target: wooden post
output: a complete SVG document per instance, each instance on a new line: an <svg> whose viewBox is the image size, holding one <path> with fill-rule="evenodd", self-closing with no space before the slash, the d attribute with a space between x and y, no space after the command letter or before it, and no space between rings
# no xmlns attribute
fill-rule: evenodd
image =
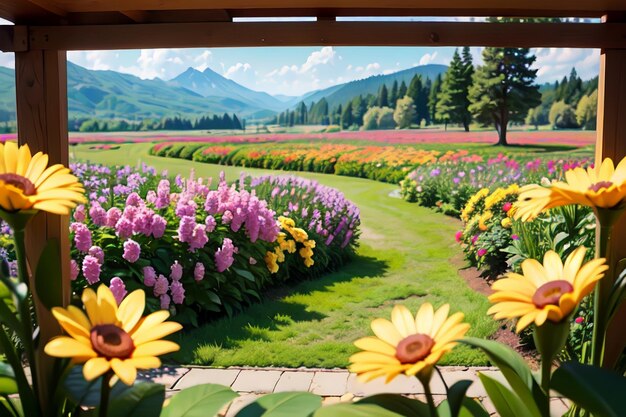
<svg viewBox="0 0 626 417"><path fill-rule="evenodd" d="M67 72L65 51L29 51L15 53L18 140L20 144L28 144L33 153L41 151L49 155L50 164L60 163L68 166L67 99ZM28 263L31 269L30 287L34 288L32 274L42 250L49 239L58 239L61 247L64 305L68 305L70 294L70 267L69 216L61 216L40 212L31 222L26 231L26 249L29 256ZM38 375L32 375L37 379L40 391L40 400L46 414L45 406L51 403L51 397L58 382L51 379L54 361L43 352L43 348L49 339L62 331L50 312L39 301L33 291L36 312L39 324L39 337L36 349L36 356Z"/></svg>
<svg viewBox="0 0 626 417"><path fill-rule="evenodd" d="M598 165L604 158L611 157L616 164L626 156L626 49L606 49L601 51L600 71L599 75L597 129L596 161ZM611 367L626 347L626 333L622 327L626 319L626 302L612 321L608 331L605 354L605 366ZM614 268L619 260L626 258L626 215L623 215L615 227L612 234L611 257L615 262L610 268ZM626 22L626 15L620 14L604 16L603 22Z"/></svg>

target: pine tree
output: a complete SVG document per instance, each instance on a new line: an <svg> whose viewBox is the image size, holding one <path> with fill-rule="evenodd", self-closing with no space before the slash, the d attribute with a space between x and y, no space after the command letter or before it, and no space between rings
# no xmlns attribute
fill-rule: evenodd
<svg viewBox="0 0 626 417"><path fill-rule="evenodd" d="M380 88L379 90L378 99L377 105L380 107L388 107L388 90L385 84L383 84Z"/></svg>
<svg viewBox="0 0 626 417"><path fill-rule="evenodd" d="M403 98L406 94L407 96L407 86L404 80L403 80L400 85L397 96L399 98Z"/></svg>
<svg viewBox="0 0 626 417"><path fill-rule="evenodd" d="M389 93L389 105L390 107L395 109L397 100L402 97L398 97L398 84L397 80L394 80L392 87Z"/></svg>
<svg viewBox="0 0 626 417"><path fill-rule="evenodd" d="M346 105L341 114L341 122L340 124L342 129L348 129L353 124L352 107L352 103L351 101Z"/></svg>
<svg viewBox="0 0 626 417"><path fill-rule="evenodd" d="M534 84L537 71L530 68L537 58L530 54L529 48L496 48L486 47L483 52L483 66L477 68L473 78L474 83L470 89L470 110L477 120L484 124L494 123L499 137L498 144L507 145L506 137L508 122L523 122L530 108L538 106L541 102L541 94L538 86Z"/></svg>
<svg viewBox="0 0 626 417"><path fill-rule="evenodd" d="M425 89L423 85L421 75L415 74L410 83L407 91L406 95L412 98L414 102L416 111L415 114L416 114L414 122L419 125L423 119L429 120L428 109L428 93Z"/></svg>
<svg viewBox="0 0 626 417"><path fill-rule="evenodd" d="M468 91L471 84L472 76L474 72L471 55L468 48L464 48L462 60L457 50L455 50L452 60L443 80L436 108L437 111L436 116L447 124L449 122L462 124L466 132L469 131L469 127L471 120L471 115L468 109L470 103L468 97Z"/></svg>
<svg viewBox="0 0 626 417"><path fill-rule="evenodd" d="M428 109L430 117L432 123L436 123L437 121L436 113L437 97L441 90L442 78L441 74L438 74L433 83L429 92L428 105Z"/></svg>
<svg viewBox="0 0 626 417"><path fill-rule="evenodd" d="M360 126L363 124L363 116L367 109L366 103L364 101L361 95L359 95L352 100L352 122Z"/></svg>

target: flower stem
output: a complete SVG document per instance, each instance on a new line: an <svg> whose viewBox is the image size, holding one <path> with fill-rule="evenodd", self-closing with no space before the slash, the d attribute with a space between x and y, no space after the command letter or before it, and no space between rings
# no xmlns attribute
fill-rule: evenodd
<svg viewBox="0 0 626 417"><path fill-rule="evenodd" d="M22 328L23 337L21 341L23 345L29 365L31 369L33 390L36 399L39 399L39 394L37 376L37 363L35 357L33 342L33 338L34 330L31 315L30 294L21 296L16 294L15 298ZM14 239L18 270L18 277L20 284L24 284L28 289L29 285L29 274L26 260L25 239L24 229L14 229ZM41 404L35 404L38 411Z"/></svg>
<svg viewBox="0 0 626 417"><path fill-rule="evenodd" d="M113 375L112 371L108 371L108 372L104 374L102 381L101 390L101 394L99 410L98 417L107 417L108 412L109 398L111 389L110 388L110 382Z"/></svg>
<svg viewBox="0 0 626 417"><path fill-rule="evenodd" d="M437 412L432 393L431 391L429 382L424 383L422 380L423 387L424 385L425 394L429 408L431 417L437 417Z"/></svg>
<svg viewBox="0 0 626 417"><path fill-rule="evenodd" d="M599 216L600 229L597 237L598 241L596 245L596 256L606 258L606 262L609 267L605 274L604 278L599 281L595 290L594 297L594 305L593 328L591 354L591 361L593 366L602 366L606 339L607 325L607 316L608 300L610 296L614 282L613 277L614 273L610 250L612 226L613 221L605 221Z"/></svg>
<svg viewBox="0 0 626 417"><path fill-rule="evenodd" d="M551 376L552 358L543 357L541 363L541 387L544 392L546 396L546 400L543 405L544 410L543 415L549 417L550 415L550 384Z"/></svg>

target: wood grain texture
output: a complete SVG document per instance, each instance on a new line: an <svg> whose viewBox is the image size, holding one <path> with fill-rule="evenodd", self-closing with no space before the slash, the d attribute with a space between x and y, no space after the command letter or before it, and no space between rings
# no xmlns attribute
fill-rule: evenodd
<svg viewBox="0 0 626 417"><path fill-rule="evenodd" d="M60 7L71 12L90 11L135 10L214 9L262 9L269 8L278 9L286 7L291 9L308 8L381 8L381 0L301 0L287 4L283 1L271 0L230 0L226 2L219 0L53 0L39 0L52 2ZM472 10L478 13L488 11L525 10L537 13L544 10L559 10L565 13L572 13L584 11L599 12L613 10L624 10L624 5L622 0L494 0L446 0L437 2L436 7L443 10ZM433 0L387 0L383 3L385 8L394 9L433 9ZM485 14L473 14L479 16Z"/></svg>
<svg viewBox="0 0 626 417"><path fill-rule="evenodd" d="M79 50L204 47L273 46L453 46L537 47L622 48L626 48L626 24L575 24L545 23L537 24L503 23L431 22L350 22L320 21L316 22L296 22L236 23L226 22L67 26L34 26L29 28L30 49L55 50Z"/></svg>
<svg viewBox="0 0 626 417"><path fill-rule="evenodd" d="M42 151L49 155L50 164L59 163L67 165L69 148L67 128L67 90L66 53L62 51L30 51L16 53L16 87L18 130L18 140L20 144L28 144L32 152ZM33 273L41 252L49 239L56 239L60 242L62 263L64 306L69 302L70 292L70 267L69 216L59 216L41 212L33 218L26 231L28 263ZM33 293L36 312L40 327L40 340L36 355L38 362L38 375L33 376L38 378L42 404L47 404L57 381L45 380L44 375L52 376L53 359L43 353L43 347L49 339L61 333L60 327L49 311L39 301ZM32 276L29 285L34 289Z"/></svg>

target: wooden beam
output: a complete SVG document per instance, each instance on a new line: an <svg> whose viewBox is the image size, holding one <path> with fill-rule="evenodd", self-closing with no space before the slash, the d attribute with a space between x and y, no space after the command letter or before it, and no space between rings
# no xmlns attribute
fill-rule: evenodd
<svg viewBox="0 0 626 417"><path fill-rule="evenodd" d="M54 1L50 0L21 0L27 3L30 3L34 5L39 7L44 10L55 15L64 17L67 16L68 12L57 5Z"/></svg>
<svg viewBox="0 0 626 417"><path fill-rule="evenodd" d="M67 99L67 86L66 55L65 51L30 51L15 53L18 140L19 144L28 144L33 152L42 151L49 155L50 164L60 163L68 166ZM70 267L69 216L59 216L41 212L31 220L26 232L28 263L32 271L37 263L40 254L48 240L56 239L60 242L62 266L64 306L70 301ZM51 404L50 398L58 381L46 380L45 376L52 376L53 359L43 352L43 348L49 339L61 333L61 329L49 310L44 307L33 292L40 333L36 353L38 375L33 375L39 382L41 404ZM29 287L34 288L32 276Z"/></svg>
<svg viewBox="0 0 626 417"><path fill-rule="evenodd" d="M378 9L385 8L403 10L411 9L416 11L417 15L423 15L419 10L437 9L450 11L452 15L459 15L457 11L464 10L471 12L470 16L494 16L507 15L509 10L525 11L524 16L544 16L547 11L559 11L561 16L569 17L592 12L598 17L604 12L614 10L624 10L624 4L623 0L500 0L451 0L441 1L433 7L433 0L387 0L381 8L380 0L301 0L287 4L283 1L271 0L230 0L226 3L222 0L184 0L168 1L146 0L56 0L59 6L73 12L89 12L131 10L169 10L200 9L222 9L226 6L230 9L249 9L254 10L287 8L294 9L336 8L357 9Z"/></svg>
<svg viewBox="0 0 626 417"><path fill-rule="evenodd" d="M8 26L2 25L0 28L0 51L6 52L10 51L15 52L28 51L28 28L25 26Z"/></svg>
<svg viewBox="0 0 626 417"><path fill-rule="evenodd" d="M606 49L601 51L598 94L597 138L596 149L596 164L600 163L604 158L610 157L616 163L626 156L626 141L623 136L626 131L626 47L619 49ZM617 313L609 327L605 351L605 366L612 367L626 348L626 333L623 326L626 321L626 302ZM626 257L626 215L623 215L612 231L611 258L615 261L611 267L615 268L618 261ZM602 25L606 25L612 22L626 22L626 14L621 13L604 16Z"/></svg>
<svg viewBox="0 0 626 417"><path fill-rule="evenodd" d="M414 22L348 22L321 21L317 22L288 22L242 23L219 22L211 23L102 25L78 26L34 26L29 28L30 48L37 50L95 50L118 49L208 47L267 46L317 46L322 45L345 46L449 46L542 47L615 48L626 48L626 24L525 23Z"/></svg>

